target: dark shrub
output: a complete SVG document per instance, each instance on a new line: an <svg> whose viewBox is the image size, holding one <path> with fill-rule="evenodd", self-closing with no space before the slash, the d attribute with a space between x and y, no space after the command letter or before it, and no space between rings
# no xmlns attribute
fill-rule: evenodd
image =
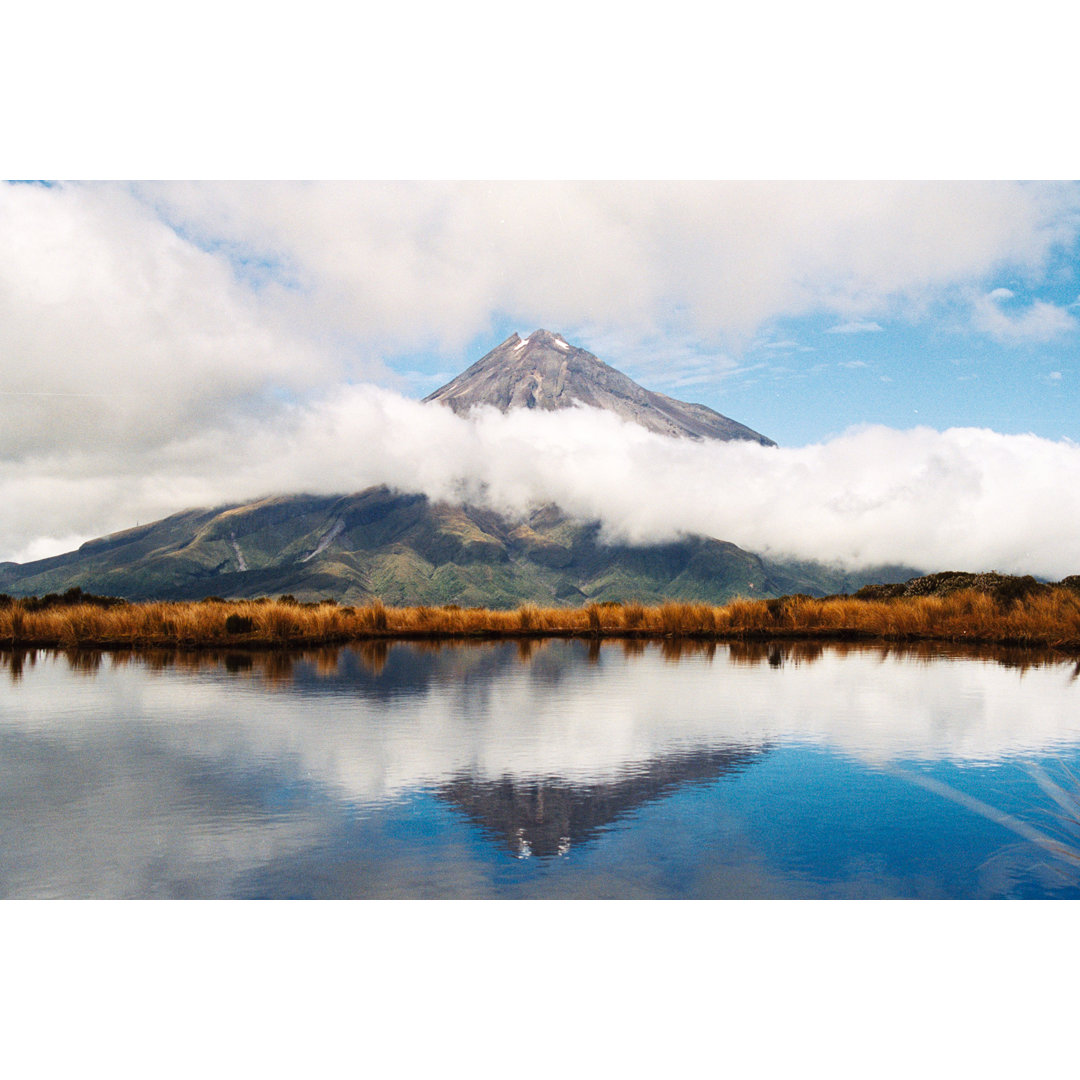
<svg viewBox="0 0 1080 1080"><path fill-rule="evenodd" d="M249 617L242 616L237 614L230 614L225 621L225 627L226 633L233 634L250 633L254 631L254 621Z"/></svg>
<svg viewBox="0 0 1080 1080"><path fill-rule="evenodd" d="M42 597L32 596L24 598L23 605L26 611L37 612L57 608L90 605L103 609L125 605L129 602L122 598L85 593L78 587L72 587L61 594L51 593Z"/></svg>
<svg viewBox="0 0 1080 1080"><path fill-rule="evenodd" d="M853 594L856 599L863 600L878 601L895 599L903 596L906 589L906 584L874 584L864 586Z"/></svg>
<svg viewBox="0 0 1080 1080"><path fill-rule="evenodd" d="M998 602L1003 604L1014 603L1046 589L1046 586L1042 585L1031 575L1020 577L1007 577L993 589L993 595Z"/></svg>

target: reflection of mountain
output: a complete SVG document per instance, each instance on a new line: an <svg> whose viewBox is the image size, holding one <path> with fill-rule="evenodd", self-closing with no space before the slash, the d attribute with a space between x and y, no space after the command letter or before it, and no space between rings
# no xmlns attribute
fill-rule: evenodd
<svg viewBox="0 0 1080 1080"><path fill-rule="evenodd" d="M474 708L482 702L486 710L490 696L504 690L507 680L522 679L553 692L567 679L572 679L588 654L589 644L581 641L559 642L560 648L552 648L553 642L542 642L523 660L519 643L411 643L372 641L332 650L313 651L309 656L278 654L291 662L287 679L280 680L280 686L308 698L347 694L373 702L387 702L406 696L426 695L435 687L452 687L468 692ZM265 668L273 657L257 656L256 662Z"/></svg>
<svg viewBox="0 0 1080 1080"><path fill-rule="evenodd" d="M435 789L437 796L461 810L471 820L518 857L563 855L573 847L592 840L607 827L646 804L662 798L687 784L709 782L744 770L765 754L770 747L733 745L719 749L699 750L656 758L637 766L632 772L609 782L575 783L557 778L528 779L505 776L497 780L481 780L463 775Z"/></svg>

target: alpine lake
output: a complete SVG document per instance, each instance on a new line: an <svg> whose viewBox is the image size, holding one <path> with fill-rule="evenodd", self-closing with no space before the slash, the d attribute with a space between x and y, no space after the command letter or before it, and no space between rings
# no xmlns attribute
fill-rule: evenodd
<svg viewBox="0 0 1080 1080"><path fill-rule="evenodd" d="M479 644L368 643L302 652L0 652L0 896L7 898L777 898L1080 898L1080 662L1052 651L780 643L700 645L584 640L520 641Z"/></svg>

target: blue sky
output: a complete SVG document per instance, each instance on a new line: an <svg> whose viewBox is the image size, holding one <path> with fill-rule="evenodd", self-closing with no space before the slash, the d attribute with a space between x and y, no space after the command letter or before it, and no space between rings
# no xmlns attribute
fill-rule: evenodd
<svg viewBox="0 0 1080 1080"><path fill-rule="evenodd" d="M940 430L958 426L987 427L1006 434L1032 432L1048 438L1080 437L1077 415L1080 392L1076 382L1080 337L1072 330L1051 341L998 341L963 324L962 312L953 307L936 318L914 323L889 317L844 323L822 316L790 321L775 328L776 341L753 346L741 358L740 367L719 386L702 387L710 392L709 405L751 415L787 445L800 445L835 435L851 426L871 423L903 428L924 424ZM1046 294L1030 289L1016 296L1025 307Z"/></svg>

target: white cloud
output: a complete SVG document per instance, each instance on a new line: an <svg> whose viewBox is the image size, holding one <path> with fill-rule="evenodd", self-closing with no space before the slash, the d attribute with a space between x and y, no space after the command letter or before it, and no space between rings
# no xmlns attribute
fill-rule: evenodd
<svg viewBox="0 0 1080 1080"><path fill-rule="evenodd" d="M18 563L35 561L70 552L76 548L89 537L76 534L68 534L61 537L55 537L45 536L36 538L23 549L12 554L10 560Z"/></svg>
<svg viewBox="0 0 1080 1080"><path fill-rule="evenodd" d="M973 307L973 324L976 329L989 335L999 341L1010 344L1050 341L1078 328L1077 320L1064 308L1039 300L1033 301L1029 306L1013 313L1002 307L1000 302L1012 299L1014 295L1009 289L999 288L975 300Z"/></svg>
<svg viewBox="0 0 1080 1080"><path fill-rule="evenodd" d="M1075 236L1076 189L1067 186L988 183L789 183L783 182L477 183L148 185L140 192L187 230L249 258L282 263L300 291L276 290L275 301L389 349L437 342L452 350L486 330L499 311L527 323L571 330L588 324L646 335L676 318L682 328L703 337L747 341L755 329L775 318L824 309L854 322L899 303L919 303L955 283L978 280L1004 264L1035 272L1055 245Z"/></svg>
<svg viewBox="0 0 1080 1080"><path fill-rule="evenodd" d="M186 242L121 189L101 185L44 187L0 185L0 400L0 458L75 448L124 445L133 454L173 433L218 420L250 405L272 388L303 389L341 375L330 354L286 330L233 276L225 263Z"/></svg>

